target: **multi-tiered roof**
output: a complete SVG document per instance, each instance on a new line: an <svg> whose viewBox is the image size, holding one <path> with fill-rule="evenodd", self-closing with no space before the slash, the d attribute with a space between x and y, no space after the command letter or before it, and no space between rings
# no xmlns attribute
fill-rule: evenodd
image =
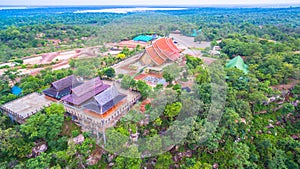
<svg viewBox="0 0 300 169"><path fill-rule="evenodd" d="M59 100L63 97L69 94L70 94L72 88L73 88L81 84L74 75L71 75L59 80L52 83L50 88L47 89L42 92L45 94L45 95L55 99Z"/></svg>
<svg viewBox="0 0 300 169"><path fill-rule="evenodd" d="M110 87L110 85L104 84L103 81L101 81L99 77L92 79L72 89L71 90L70 94L61 99L70 104L76 105L80 105L85 102L92 98L96 95L104 91Z"/></svg>
<svg viewBox="0 0 300 169"><path fill-rule="evenodd" d="M114 106L124 99L127 96L119 92L115 86L111 86L111 87L104 91L94 97L93 101L90 102L83 106L85 108L99 114L103 114L109 110Z"/></svg>
<svg viewBox="0 0 300 169"><path fill-rule="evenodd" d="M165 37L157 40L150 46L146 47L143 57L149 57L154 65L161 65L167 61L169 61L167 60L173 61L177 60L180 56L180 51L173 42L171 38L167 38Z"/></svg>

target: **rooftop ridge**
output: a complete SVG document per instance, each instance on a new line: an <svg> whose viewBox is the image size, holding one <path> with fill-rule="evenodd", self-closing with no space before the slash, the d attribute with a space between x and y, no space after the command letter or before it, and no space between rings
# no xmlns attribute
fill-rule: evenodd
<svg viewBox="0 0 300 169"><path fill-rule="evenodd" d="M113 100L113 98L119 95L119 93L115 86L114 85L112 86L106 90L99 94L95 96L94 97L98 104L102 106L109 102L109 101Z"/></svg>
<svg viewBox="0 0 300 169"><path fill-rule="evenodd" d="M96 90L94 89L103 85L103 81L98 77L97 77L95 78L94 78L86 82L81 85L76 87L71 90L71 93L77 95L77 96L81 96L88 92L89 92L93 90Z"/></svg>
<svg viewBox="0 0 300 169"><path fill-rule="evenodd" d="M172 51L179 52L181 51L175 46L176 45L172 42L174 41L170 38L167 38L167 42L169 46L174 50Z"/></svg>
<svg viewBox="0 0 300 169"><path fill-rule="evenodd" d="M78 81L75 75L71 75L66 77L65 77L56 81L51 83L52 88L53 87L58 91L62 90L68 87L70 87L74 84L77 84L78 82Z"/></svg>
<svg viewBox="0 0 300 169"><path fill-rule="evenodd" d="M103 114L117 104L126 97L128 97L124 94L120 93L117 89L115 85L112 85L111 87L99 94L95 96L94 95L94 100L82 106L85 108L99 114Z"/></svg>
<svg viewBox="0 0 300 169"><path fill-rule="evenodd" d="M155 42L153 45L153 47L155 51L158 55L159 56L165 61L167 60L167 58L159 49L159 48ZM162 53L164 56L163 58L161 55ZM157 49L158 49L158 50L157 51ZM158 53L158 51L159 51L159 52Z"/></svg>
<svg viewBox="0 0 300 169"><path fill-rule="evenodd" d="M146 51L148 55L149 55L151 59L155 64L159 65L163 64L165 60L164 60L158 56L153 47L154 46L150 46L146 48ZM157 58L159 58L159 60L156 60L154 55L157 55ZM151 51L152 50L154 51Z"/></svg>
<svg viewBox="0 0 300 169"><path fill-rule="evenodd" d="M163 38L161 38L155 41L154 43L158 43L157 46L160 51L165 54L167 58L173 61L175 61L178 57L176 56L176 58L173 58L169 55L174 55L174 54L176 55L177 53L178 52L174 52L167 43L167 41L165 37ZM162 46L160 46L165 44L166 45L164 49L162 49ZM170 49L169 50L169 51L166 50Z"/></svg>

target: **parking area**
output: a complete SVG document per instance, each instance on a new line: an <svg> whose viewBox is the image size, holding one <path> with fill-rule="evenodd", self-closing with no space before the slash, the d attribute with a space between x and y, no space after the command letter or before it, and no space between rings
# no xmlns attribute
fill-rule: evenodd
<svg viewBox="0 0 300 169"><path fill-rule="evenodd" d="M172 32L169 36L170 38L174 38L172 39L177 42L177 46L178 44L180 48L203 48L203 49L207 47L210 47L210 42L208 42L202 41L201 43L197 42L194 42L194 37L190 37L179 34L172 34Z"/></svg>

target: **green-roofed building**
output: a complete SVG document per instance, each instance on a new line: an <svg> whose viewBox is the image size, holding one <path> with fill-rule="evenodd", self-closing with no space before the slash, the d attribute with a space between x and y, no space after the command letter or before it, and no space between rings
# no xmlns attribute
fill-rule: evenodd
<svg viewBox="0 0 300 169"><path fill-rule="evenodd" d="M227 68L236 68L243 71L246 75L248 72L248 65L245 64L243 58L242 60L241 56L236 56L236 57L227 62L226 67Z"/></svg>

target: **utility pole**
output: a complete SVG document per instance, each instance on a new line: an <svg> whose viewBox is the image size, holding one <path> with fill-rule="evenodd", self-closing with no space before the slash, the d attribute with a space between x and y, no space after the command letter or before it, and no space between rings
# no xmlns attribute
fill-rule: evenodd
<svg viewBox="0 0 300 169"><path fill-rule="evenodd" d="M97 142L99 139L99 128L97 124L95 124L96 131L97 135L96 133L97 137Z"/></svg>
<svg viewBox="0 0 300 169"><path fill-rule="evenodd" d="M104 144L106 144L106 138L104 126L103 124L102 128L103 136Z"/></svg>

